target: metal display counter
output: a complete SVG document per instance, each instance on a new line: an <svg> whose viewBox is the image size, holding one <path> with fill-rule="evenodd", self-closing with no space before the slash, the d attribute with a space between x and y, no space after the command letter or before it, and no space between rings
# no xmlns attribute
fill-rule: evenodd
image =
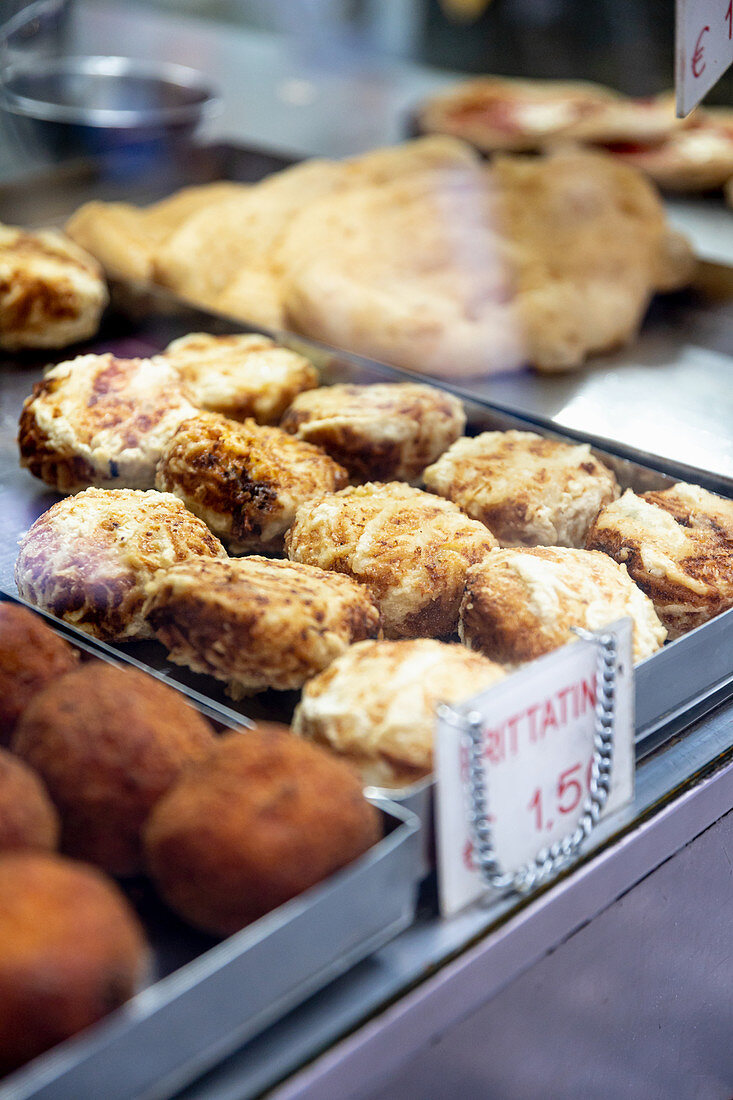
<svg viewBox="0 0 733 1100"><path fill-rule="evenodd" d="M733 1092L733 1051L730 1046L733 912L733 704L728 701L639 761L634 803L597 829L578 866L528 901L507 900L442 921L435 915L434 884L427 881L415 924L178 1094L184 1100L241 1100L266 1094L278 1100L428 1100L459 1094L467 1100L524 1100L529 1097L727 1100ZM175 58L207 71L222 87L228 107L209 135L272 147L273 132L288 152L339 155L400 138L401 112L449 77L413 67L395 68L389 79L339 73L310 89L272 39L136 12L134 21L121 5L78 3L75 28L77 52L102 51ZM534 419L605 438L709 471L714 484L733 488L733 309L729 297L701 315L689 304L682 328L661 308L637 347L637 361L617 371L610 356L560 380L523 373L488 382L481 397ZM700 250L712 261L733 262L733 217L720 205L676 203L671 210L677 226L699 230ZM724 639L733 673L733 639ZM333 94L335 85L350 90L346 99Z"/></svg>

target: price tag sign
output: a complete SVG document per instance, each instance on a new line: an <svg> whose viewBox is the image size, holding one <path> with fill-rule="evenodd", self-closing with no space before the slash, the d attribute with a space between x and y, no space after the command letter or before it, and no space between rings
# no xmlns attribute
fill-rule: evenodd
<svg viewBox="0 0 733 1100"><path fill-rule="evenodd" d="M709 90L715 85L733 61L733 0L676 0L676 46L675 75L677 116L683 117L696 107Z"/></svg>
<svg viewBox="0 0 733 1100"><path fill-rule="evenodd" d="M496 866L508 876L531 864L542 850L572 835L588 806L596 738L598 646L592 641L580 640L535 661L460 706L440 708L436 733L436 815L440 908L443 916L450 916L485 894L487 888L476 861L476 842L471 820L476 811L473 768L478 765ZM611 814L633 798L635 764L631 620L624 619L603 630L616 640L612 760L609 792L601 816ZM481 716L476 727L480 752L472 751L467 715Z"/></svg>

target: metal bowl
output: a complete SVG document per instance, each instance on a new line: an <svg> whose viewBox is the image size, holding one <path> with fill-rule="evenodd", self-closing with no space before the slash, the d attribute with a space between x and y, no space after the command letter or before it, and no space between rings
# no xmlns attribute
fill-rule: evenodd
<svg viewBox="0 0 733 1100"><path fill-rule="evenodd" d="M109 56L68 56L38 60L32 68L12 68L5 71L0 87L0 105L14 116L31 122L38 137L46 144L69 151L98 151L128 144L180 141L191 136L196 127L218 107L218 101L212 89L199 72L180 65Z"/></svg>

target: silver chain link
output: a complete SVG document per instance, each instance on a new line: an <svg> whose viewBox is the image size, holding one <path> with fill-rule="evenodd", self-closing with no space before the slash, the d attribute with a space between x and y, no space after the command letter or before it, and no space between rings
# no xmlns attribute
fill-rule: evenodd
<svg viewBox="0 0 733 1100"><path fill-rule="evenodd" d="M611 634L594 634L576 627L575 631L582 640L594 643L597 647L594 748L589 791L580 819L573 832L539 851L534 859L514 872L503 872L496 859L489 810L489 796L483 759L483 721L479 711L463 716L447 707L443 708L443 716L461 728L467 740L468 754L469 826L473 847L474 860L485 884L494 891L506 892L510 890L525 894L552 878L570 863L598 821L609 795L614 751L615 693L617 647L616 638Z"/></svg>

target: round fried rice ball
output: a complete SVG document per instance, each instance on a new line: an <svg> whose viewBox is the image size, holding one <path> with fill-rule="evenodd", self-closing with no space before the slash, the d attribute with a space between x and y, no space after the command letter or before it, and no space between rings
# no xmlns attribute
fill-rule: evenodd
<svg viewBox="0 0 733 1100"><path fill-rule="evenodd" d="M306 684L293 720L293 731L331 749L358 767L364 781L377 786L400 787L417 781L432 771L435 712L439 702L462 702L505 677L503 668L461 645L425 639L391 641L366 641L356 644Z"/></svg>
<svg viewBox="0 0 733 1100"><path fill-rule="evenodd" d="M377 635L380 615L367 590L347 577L301 564L253 556L217 562L191 561L172 568L154 578L148 586L145 612L158 638L168 648L170 660L226 681L228 693L235 697L271 688L286 690L298 688L354 642Z"/></svg>
<svg viewBox="0 0 733 1100"><path fill-rule="evenodd" d="M49 627L40 616L21 606L7 602L0 602L0 745L9 743L19 717L27 705L46 683L76 667L78 663L78 653Z"/></svg>
<svg viewBox="0 0 733 1100"><path fill-rule="evenodd" d="M572 627L598 630L628 615L633 621L633 659L636 664L662 647L666 633L656 614L652 603L634 583L625 569L601 553L569 548L538 547L494 550L479 564L468 571L466 589L460 610L459 633L465 644L499 663L513 665L531 660L577 639Z"/></svg>
<svg viewBox="0 0 733 1100"><path fill-rule="evenodd" d="M152 635L141 613L144 585L157 570L194 556L214 558L227 556L222 545L201 520L194 516L176 496L153 491L90 489L55 504L36 521L22 539L15 569L15 580L21 597L96 637L110 642Z"/></svg>
<svg viewBox="0 0 733 1100"><path fill-rule="evenodd" d="M163 452L156 475L156 488L175 494L225 542L232 553L262 552L273 553L282 552L284 533L292 523L298 504L341 488L347 481L347 472L319 448L295 439L278 428L258 425L252 420L239 423L213 413L203 413L182 423Z"/></svg>
<svg viewBox="0 0 733 1100"><path fill-rule="evenodd" d="M164 899L186 921L214 935L230 935L357 858L381 837L378 811L363 797L360 780L348 766L323 750L286 732L271 729L236 732L220 737L215 751L203 762L187 771L155 808L143 830L150 874Z"/></svg>
<svg viewBox="0 0 733 1100"><path fill-rule="evenodd" d="M460 506L467 515L486 524L502 546L555 545L582 548L591 522L601 507L615 498L619 491L614 473L592 455L588 444L574 445L519 431L496 431L458 440L423 474L426 487Z"/></svg>
<svg viewBox="0 0 733 1100"><path fill-rule="evenodd" d="M0 853L13 850L33 849L51 851L58 847L60 828L58 815L39 776L20 759L7 751L0 749Z"/></svg>
<svg viewBox="0 0 733 1100"><path fill-rule="evenodd" d="M304 356L278 345L268 337L258 334L214 335L203 333L192 333L173 341L162 354L178 371L195 405L207 411L220 413L234 420L244 420L251 417L260 424L276 424L287 407L300 392L318 386L318 376L314 367Z"/></svg>
<svg viewBox="0 0 733 1100"><path fill-rule="evenodd" d="M399 480L413 481L461 435L465 426L466 416L460 399L435 387L411 383L385 383L369 385L338 384L313 390L297 396L283 418L281 427L301 439L320 446L345 468L354 482Z"/></svg>
<svg viewBox="0 0 733 1100"><path fill-rule="evenodd" d="M431 636L446 637L455 630L467 570L498 544L484 525L466 517L455 504L402 483L370 483L347 489L301 506L285 541L290 559L349 575L369 589L381 613L384 633L387 638Z"/></svg>
<svg viewBox="0 0 733 1100"><path fill-rule="evenodd" d="M130 998L143 976L149 958L143 932L132 909L116 885L94 868L55 855L25 852L0 854L0 1064L0 1073L16 1067L99 1020Z"/></svg>
<svg viewBox="0 0 733 1100"><path fill-rule="evenodd" d="M42 776L62 820L61 848L70 855L85 859L116 875L133 875L141 870L140 829L152 807L188 765L207 756L216 741L209 723L173 689L137 670L91 662L55 681L28 706L16 730L13 750Z"/></svg>
<svg viewBox="0 0 733 1100"><path fill-rule="evenodd" d="M588 535L588 548L605 552L624 565L633 579L651 599L660 618L667 628L669 638L674 639L733 606L733 502L694 485L678 483L670 489L636 495L630 490L599 513Z"/></svg>

